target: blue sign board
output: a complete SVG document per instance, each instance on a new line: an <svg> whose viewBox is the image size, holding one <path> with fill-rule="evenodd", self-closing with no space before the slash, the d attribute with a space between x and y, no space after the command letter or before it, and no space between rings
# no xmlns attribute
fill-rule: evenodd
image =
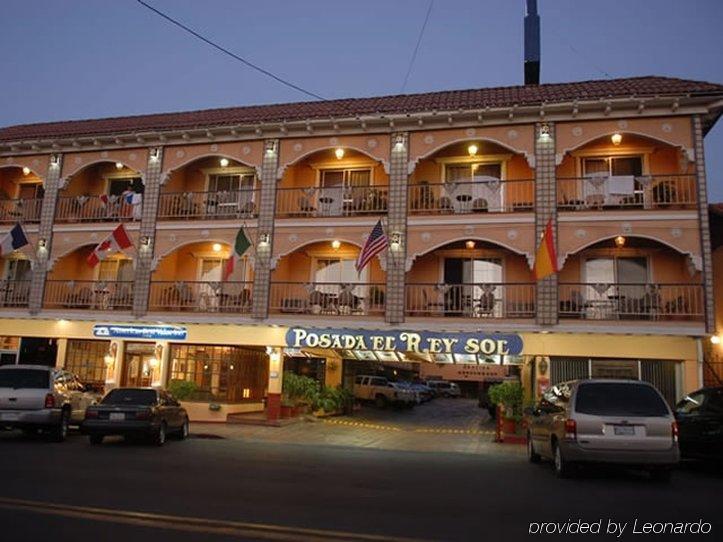
<svg viewBox="0 0 723 542"><path fill-rule="evenodd" d="M286 335L286 343L289 348L325 348L355 350L394 351L422 353L499 355L518 355L522 353L523 345L522 338L516 334L510 334L475 332L435 332L403 330L384 331L374 330L360 330L325 328L290 328Z"/></svg>
<svg viewBox="0 0 723 542"><path fill-rule="evenodd" d="M161 325L157 326L127 325L98 324L93 326L93 337L112 338L145 339L168 340L185 340L187 337L187 328L180 326Z"/></svg>

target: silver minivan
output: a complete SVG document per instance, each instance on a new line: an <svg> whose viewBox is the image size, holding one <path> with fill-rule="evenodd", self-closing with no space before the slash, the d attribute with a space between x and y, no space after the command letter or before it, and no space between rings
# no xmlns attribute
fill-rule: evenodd
<svg viewBox="0 0 723 542"><path fill-rule="evenodd" d="M665 480L670 478L671 469L679 462L678 428L672 411L658 390L646 382L625 380L591 379L559 383L548 389L536 406L525 411L528 430L528 459L535 464L543 458L553 460L555 472L559 477L568 477L576 464L593 463L611 463L646 468L654 479Z"/></svg>

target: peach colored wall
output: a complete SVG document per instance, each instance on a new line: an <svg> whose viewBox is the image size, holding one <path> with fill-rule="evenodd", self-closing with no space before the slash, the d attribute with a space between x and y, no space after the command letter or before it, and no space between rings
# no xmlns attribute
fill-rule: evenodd
<svg viewBox="0 0 723 542"><path fill-rule="evenodd" d="M360 152L350 149L346 150L344 158L340 160L335 157L333 148L319 151L286 168L279 184L279 188L294 188L318 186L318 169L342 169L350 167L372 167L372 185L387 185L389 177L381 163Z"/></svg>
<svg viewBox="0 0 723 542"><path fill-rule="evenodd" d="M96 196L107 193L109 184L106 178L118 175L127 175L133 173L142 174L135 170L131 170L127 168L117 169L114 162L103 162L94 164L82 169L70 177L67 187L59 192L59 196L72 196L87 195Z"/></svg>
<svg viewBox="0 0 723 542"><path fill-rule="evenodd" d="M161 259L152 275L152 281L198 281L199 263L200 259L206 257L216 257L224 259L228 258L231 252L231 245L227 243L219 243L223 246L219 252L213 252L214 241L202 241L181 246L172 251ZM248 280L253 280L253 271L249 270Z"/></svg>
<svg viewBox="0 0 723 542"><path fill-rule="evenodd" d="M0 198L7 199L15 199L19 197L19 191L20 185L25 183L34 184L41 183L43 180L31 171L28 175L24 175L21 168L11 167L0 168Z"/></svg>
<svg viewBox="0 0 723 542"><path fill-rule="evenodd" d="M525 258L503 249L476 249L472 250L464 249L440 249L424 255L415 260L411 269L406 275L408 283L419 283L436 284L442 282L444 277L443 262L445 258L478 258L501 259L503 267L503 281L513 283L523 283L532 281L531 273Z"/></svg>
<svg viewBox="0 0 723 542"><path fill-rule="evenodd" d="M162 262L177 250L187 247L195 243L207 243L209 248L215 242L221 243L224 247L229 247L233 245L239 228L239 224L235 222L221 228L214 228L204 235L198 229L187 229L157 230L155 242L155 255L160 259L159 268ZM247 225L244 230L253 247L256 241L256 231L255 222ZM249 248L249 254L253 254L253 248ZM198 240L202 237L206 239L203 242Z"/></svg>
<svg viewBox="0 0 723 542"><path fill-rule="evenodd" d="M26 155L14 157L5 157L0 165L0 171L6 168L19 167L19 168L28 167L35 175L44 180L48 170L50 161L50 155L46 154L47 155Z"/></svg>
<svg viewBox="0 0 723 542"><path fill-rule="evenodd" d="M252 141L214 143L206 144L169 146L164 151L162 170L166 173L175 170L200 158L209 156L218 157L224 157L235 160L251 167L258 167L262 164L263 152L263 141L256 140Z"/></svg>
<svg viewBox="0 0 723 542"><path fill-rule="evenodd" d="M62 171L61 177L65 178L70 177L89 165L99 162L109 162L113 164L116 162L121 162L127 167L139 172L144 177L148 158L148 148L135 148L133 149L124 149L104 151L69 153L63 156Z"/></svg>
<svg viewBox="0 0 723 542"><path fill-rule="evenodd" d="M171 172L167 181L161 188L161 193L171 193L191 191L192 192L203 192L207 190L207 173L203 170L220 168L220 160L219 156L208 156L210 157L201 158ZM245 168L250 167L238 161L230 161L229 169L238 167Z"/></svg>
<svg viewBox="0 0 723 542"><path fill-rule="evenodd" d="M280 259L272 273L272 282L308 282L311 277L313 257L322 258L331 258L354 259L359 255L359 248L344 242L337 251L332 248L329 241L315 243L302 247ZM380 283L385 283L385 274L380 265L379 259L375 258L369 265L367 273L367 282Z"/></svg>
<svg viewBox="0 0 723 542"><path fill-rule="evenodd" d="M65 256L57 260L48 274L48 280L62 280L91 281L95 279L95 274L96 270L88 265L86 260L96 245L89 245L80 248Z"/></svg>

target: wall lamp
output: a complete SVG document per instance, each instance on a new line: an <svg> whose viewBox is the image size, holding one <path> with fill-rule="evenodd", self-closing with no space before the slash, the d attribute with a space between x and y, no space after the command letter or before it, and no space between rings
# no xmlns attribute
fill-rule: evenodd
<svg viewBox="0 0 723 542"><path fill-rule="evenodd" d="M276 153L277 149L277 141L273 140L267 140L265 143L265 152L268 154L272 154Z"/></svg>
<svg viewBox="0 0 723 542"><path fill-rule="evenodd" d="M153 162L158 161L160 157L160 149L158 148L152 148L150 152L150 157Z"/></svg>
<svg viewBox="0 0 723 542"><path fill-rule="evenodd" d="M50 165L53 167L58 167L60 162L60 156L56 154L50 156Z"/></svg>
<svg viewBox="0 0 723 542"><path fill-rule="evenodd" d="M268 233L263 233L259 235L258 240L258 248L265 249L269 247L270 245L270 234Z"/></svg>
<svg viewBox="0 0 723 542"><path fill-rule="evenodd" d="M389 247L392 252L398 252L401 250L402 240L402 232L392 232L390 235L390 243Z"/></svg>
<svg viewBox="0 0 723 542"><path fill-rule="evenodd" d="M550 128L548 124L547 123L543 123L540 128L539 139L541 141L548 141L551 139Z"/></svg>

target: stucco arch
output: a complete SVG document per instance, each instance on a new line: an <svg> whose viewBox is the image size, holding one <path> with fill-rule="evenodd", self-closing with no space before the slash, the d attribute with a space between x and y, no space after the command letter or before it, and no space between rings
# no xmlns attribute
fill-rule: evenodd
<svg viewBox="0 0 723 542"><path fill-rule="evenodd" d="M451 140L445 141L436 146L429 149L410 160L408 164L408 174L412 174L420 161L425 159L448 147L461 143L470 142L485 142L497 145L515 154L523 156L527 162L530 168L535 168L535 155L523 149L518 149L504 142L497 138L488 135L470 136L465 135Z"/></svg>
<svg viewBox="0 0 723 542"><path fill-rule="evenodd" d="M241 160L228 153L208 151L210 152L191 156L176 164L171 168L162 170L160 178L160 184L165 185L173 173L182 169L195 162L209 158L216 158L221 159L225 158L232 161L240 163L243 167L247 167L256 171L256 174L259 178L261 174L261 167Z"/></svg>
<svg viewBox="0 0 723 542"><path fill-rule="evenodd" d="M81 242L81 243L68 248L64 248L63 251L52 255L48 262L48 271L52 271L56 263L64 258L69 256L76 252L86 248L94 248L111 232L100 232L98 239L91 242ZM134 247L123 252L129 259L133 260L135 267L135 260Z"/></svg>
<svg viewBox="0 0 723 542"><path fill-rule="evenodd" d="M64 190L71 181L73 177L84 170L93 166L106 163L111 164L121 163L127 169L137 174L141 178L141 182L145 185L145 172L130 166L125 162L121 160L115 160L111 158L98 158L86 163L77 164L75 168L66 173L61 177L59 185L59 190Z"/></svg>
<svg viewBox="0 0 723 542"><path fill-rule="evenodd" d="M271 270L275 269L279 261L283 258L288 256L293 253L306 247L318 243L329 243L335 240L351 245L357 248L361 251L363 248L363 243L353 240L347 236L342 235L331 238L327 236L322 237L309 240L304 240L303 244L292 246L283 252L276 253L271 260ZM386 251L381 251L376 257L379 261L381 267L383 271L386 271Z"/></svg>
<svg viewBox="0 0 723 542"><path fill-rule="evenodd" d="M629 129L611 129L603 130L571 146L565 148L559 149L556 155L556 164L559 165L565 156L590 144L610 137L617 132L623 136L634 136L646 139L678 149L686 153L687 158L691 162L695 162L695 153L693 148L689 148L679 142L656 135L628 128Z"/></svg>
<svg viewBox="0 0 723 542"><path fill-rule="evenodd" d="M7 169L16 168L21 170L26 167L30 170L30 174L31 173L40 179L44 182L44 176L32 167L26 164L18 162L7 162L3 163L0 163L0 169Z"/></svg>
<svg viewBox="0 0 723 542"><path fill-rule="evenodd" d="M407 272L411 270L413 264L416 259L432 252L447 245L459 242L470 240L488 243L506 249L515 254L525 257L528 261L528 265L532 268L534 262L534 258L532 254L514 247L508 244L495 239L487 238L472 234L444 240L432 245L428 246L424 250L416 252L408 253L405 267Z"/></svg>
<svg viewBox="0 0 723 542"><path fill-rule="evenodd" d="M350 149L356 151L377 163L381 163L386 174L389 174L389 164L388 160L381 159L360 146L352 143L345 142L341 142L335 145L330 144L312 149L286 162L280 163L277 172L277 180L281 180L285 172L288 167L293 166L303 161L312 155L341 147L345 149Z"/></svg>
<svg viewBox="0 0 723 542"><path fill-rule="evenodd" d="M201 239L189 240L183 240L176 244L171 246L165 250L154 255L152 262L151 270L155 271L159 263L164 259L175 252L191 245L203 243L218 243L226 247L230 248L232 247L233 239L224 239L217 236L215 237L210 237ZM254 248L252 243L250 250Z"/></svg>

